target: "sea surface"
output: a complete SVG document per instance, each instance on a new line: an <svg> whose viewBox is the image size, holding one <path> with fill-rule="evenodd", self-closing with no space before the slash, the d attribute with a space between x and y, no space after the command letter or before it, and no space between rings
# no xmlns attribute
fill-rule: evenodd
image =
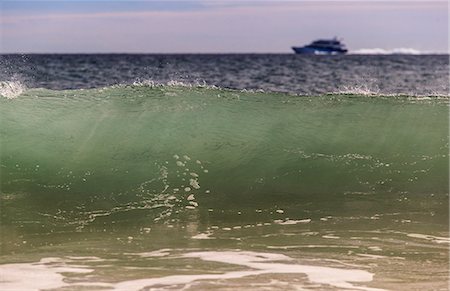
<svg viewBox="0 0 450 291"><path fill-rule="evenodd" d="M117 55L0 55L0 290L369 290L449 290L449 55L354 55L336 56L262 55Z"/></svg>

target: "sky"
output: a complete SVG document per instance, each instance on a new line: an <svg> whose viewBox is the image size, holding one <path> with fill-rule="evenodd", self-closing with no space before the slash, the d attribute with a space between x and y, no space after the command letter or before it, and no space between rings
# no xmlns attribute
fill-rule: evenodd
<svg viewBox="0 0 450 291"><path fill-rule="evenodd" d="M305 45L315 39L341 37L351 52L379 53L388 52L404 52L447 53L449 44L448 27L448 1L408 0L379 1L359 0L348 1L258 0L243 0L129 1L72 1L68 0L40 1L0 0L0 53L291 53L291 46Z"/></svg>

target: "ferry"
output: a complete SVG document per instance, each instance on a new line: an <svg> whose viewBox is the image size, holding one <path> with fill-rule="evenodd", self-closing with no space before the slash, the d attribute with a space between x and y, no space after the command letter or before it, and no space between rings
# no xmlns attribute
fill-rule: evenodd
<svg viewBox="0 0 450 291"><path fill-rule="evenodd" d="M345 45L339 40L336 37L332 39L321 39L313 41L312 43L302 47L292 47L292 48L296 54L304 54L325 55L329 55L346 54L348 51Z"/></svg>

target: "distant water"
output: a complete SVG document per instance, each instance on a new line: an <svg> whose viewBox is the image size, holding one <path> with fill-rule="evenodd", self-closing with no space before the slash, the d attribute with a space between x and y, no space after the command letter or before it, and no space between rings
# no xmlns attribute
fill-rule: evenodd
<svg viewBox="0 0 450 291"><path fill-rule="evenodd" d="M399 94L424 95L449 94L449 55L360 55L328 56L302 56L293 54L277 55L197 55L187 54L185 55L7 55L0 58L0 80L5 81L16 79L31 88L66 89L98 88L108 86L149 80L159 83L166 83L170 81L177 81L192 84L198 83L218 86L223 88L263 90L307 95L349 91L370 92L377 94Z"/></svg>
<svg viewBox="0 0 450 291"><path fill-rule="evenodd" d="M449 254L449 111L448 56L375 56L219 55L9 55L0 57L0 121L1 227L0 290L206 290L219 288L228 290L447 290Z"/></svg>

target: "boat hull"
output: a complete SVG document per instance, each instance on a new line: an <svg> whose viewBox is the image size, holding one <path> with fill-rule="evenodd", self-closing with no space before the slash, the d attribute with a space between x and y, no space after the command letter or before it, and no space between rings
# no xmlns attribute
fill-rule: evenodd
<svg viewBox="0 0 450 291"><path fill-rule="evenodd" d="M327 49L323 48L303 47L292 47L292 48L296 54L316 55L333 55L346 54L347 52L347 50L343 50Z"/></svg>

